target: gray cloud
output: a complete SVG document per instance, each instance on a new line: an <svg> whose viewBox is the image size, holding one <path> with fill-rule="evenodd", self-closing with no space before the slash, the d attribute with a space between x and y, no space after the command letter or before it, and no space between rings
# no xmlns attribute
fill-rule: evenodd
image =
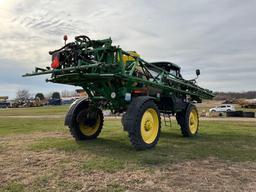
<svg viewBox="0 0 256 192"><path fill-rule="evenodd" d="M112 37L114 44L118 44L126 50L137 50L145 60L151 61L166 60L175 62L181 65L184 77L193 78L195 69L200 68L202 72L199 82L200 85L216 91L236 91L255 90L256 77L255 73L256 37L255 13L256 1L250 0L241 1L237 0L226 0L222 1L208 0L193 0L189 1L167 0L163 1L149 0L138 1L134 0L124 1L113 0L103 2L98 0L94 1L85 1L81 0L71 1L65 0L61 1L53 0L41 1L27 0L11 1L1 4L0 21L1 25L0 34L0 67L6 66L5 60L8 60L9 71L30 71L35 66L42 66L49 65L49 59L48 51L57 48L63 44L62 39L62 34L68 34L70 39L79 34L86 34L96 39ZM18 74L6 77L1 70L0 84L3 85L10 82L32 88L31 81L19 80L13 76ZM41 84L47 89L50 84Z"/></svg>
<svg viewBox="0 0 256 192"><path fill-rule="evenodd" d="M44 80L50 76L42 76L26 78L22 77L22 75L29 71L27 70L29 69L23 68L22 63L11 61L13 60L4 60L0 59L1 70L0 83L0 95L7 95L11 97L11 98L15 97L17 90L21 89L25 89L30 90L31 93L35 94L38 92L42 92L47 93L55 91L61 91L67 89L67 90L74 89L74 87L72 86L63 85L48 83L44 82L46 81Z"/></svg>

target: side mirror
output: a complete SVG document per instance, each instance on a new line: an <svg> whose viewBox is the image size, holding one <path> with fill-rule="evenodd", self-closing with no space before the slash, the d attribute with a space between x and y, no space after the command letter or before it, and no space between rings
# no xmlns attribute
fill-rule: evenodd
<svg viewBox="0 0 256 192"><path fill-rule="evenodd" d="M196 71L196 75L199 76L200 74L200 70L198 68Z"/></svg>
<svg viewBox="0 0 256 192"><path fill-rule="evenodd" d="M68 36L66 34L65 36L64 34L63 39L66 46L66 41L68 40Z"/></svg>

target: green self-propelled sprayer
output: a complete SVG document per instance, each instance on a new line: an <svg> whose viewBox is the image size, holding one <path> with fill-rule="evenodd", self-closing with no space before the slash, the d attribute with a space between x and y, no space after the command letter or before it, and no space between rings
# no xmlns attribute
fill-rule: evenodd
<svg viewBox="0 0 256 192"><path fill-rule="evenodd" d="M51 78L46 80L50 82L79 86L83 88L87 94L89 98L82 98L75 101L70 107L65 119L65 123L69 128L71 133L76 140L83 140L96 139L103 127L103 123L104 119L102 110L108 109L115 113L123 114L122 119L123 129L129 133L130 140L136 149L143 149L150 148L156 145L159 139L161 125L160 112L164 115L175 114L177 121L181 128L181 133L186 137L194 136L198 133L199 119L197 110L193 102L200 102L204 99L210 99L214 96L212 92L197 85L195 79L191 80L184 80L180 72L180 67L173 63L169 62L158 62L150 63L145 61L134 51L124 51L118 46L112 46L112 39L96 40L92 40L88 37L83 35L75 37L75 41L66 44L67 37L64 35L65 46L57 50L49 52L52 57L52 62L51 67L41 68L36 67L34 72L23 75L30 76L47 74L51 74ZM198 69L196 72L197 76L201 73Z"/></svg>

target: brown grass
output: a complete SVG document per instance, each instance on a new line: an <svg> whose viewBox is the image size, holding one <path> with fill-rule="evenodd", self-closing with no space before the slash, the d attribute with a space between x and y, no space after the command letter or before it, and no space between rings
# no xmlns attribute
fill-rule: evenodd
<svg viewBox="0 0 256 192"><path fill-rule="evenodd" d="M34 133L29 135L7 136L1 139L1 143L5 148L0 155L0 165L1 169L0 174L0 185L4 191L16 191L12 189L28 191L36 191L40 189L42 191L138 191L217 191L254 191L256 188L256 163L248 162L232 162L220 160L213 157L209 157L203 160L193 160L177 163L167 162L167 166L158 168L157 166L148 167L141 169L133 169L127 168L112 172L97 170L88 172L81 168L81 162L88 161L93 157L81 151L74 153L70 153L53 149L41 151L32 151L27 149L31 144L39 139L51 137L71 139L67 133L60 132L50 133Z"/></svg>

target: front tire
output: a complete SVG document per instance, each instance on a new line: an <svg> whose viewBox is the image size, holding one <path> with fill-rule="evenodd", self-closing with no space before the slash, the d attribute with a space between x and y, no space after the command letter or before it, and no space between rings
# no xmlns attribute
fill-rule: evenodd
<svg viewBox="0 0 256 192"><path fill-rule="evenodd" d="M126 113L123 118L123 124L126 131L127 129L132 145L137 149L148 149L154 147L157 143L159 139L160 135L161 123L160 114L158 109L156 105L152 100L148 100L144 101L139 98L136 98L130 105Z"/></svg>
<svg viewBox="0 0 256 192"><path fill-rule="evenodd" d="M75 116L74 114L73 122L69 127L71 134L76 140L89 140L96 139L100 133L103 127L104 118L103 115L102 110L98 108L92 108L94 109L88 108L79 108L76 112Z"/></svg>
<svg viewBox="0 0 256 192"><path fill-rule="evenodd" d="M177 113L176 116L177 121L181 128L181 132L184 137L192 137L196 135L197 135L199 127L199 118L197 110L195 106L189 103L184 111L180 112Z"/></svg>

